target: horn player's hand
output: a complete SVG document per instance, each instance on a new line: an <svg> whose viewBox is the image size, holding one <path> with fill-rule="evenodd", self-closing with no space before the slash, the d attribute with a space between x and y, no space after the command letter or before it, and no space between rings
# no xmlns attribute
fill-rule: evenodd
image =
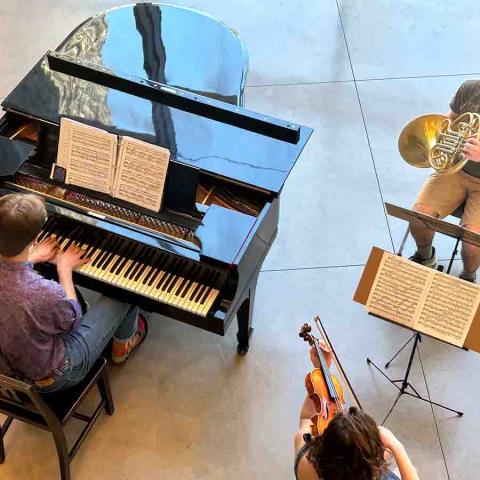
<svg viewBox="0 0 480 480"><path fill-rule="evenodd" d="M464 158L471 161L480 163L480 141L474 136L473 136L466 139L463 149Z"/></svg>

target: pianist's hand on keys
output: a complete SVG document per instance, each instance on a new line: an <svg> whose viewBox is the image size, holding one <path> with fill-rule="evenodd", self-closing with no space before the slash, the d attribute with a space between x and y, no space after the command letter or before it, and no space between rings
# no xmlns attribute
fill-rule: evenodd
<svg viewBox="0 0 480 480"><path fill-rule="evenodd" d="M47 221L39 237L39 241L54 237L62 251L67 251L71 245L82 248L85 262L78 265L76 269L77 274L85 275L115 286L198 315L205 317L217 298L222 286L223 278L219 270L180 258L159 250L113 234L102 234L84 225L73 226L61 219L52 216Z"/></svg>

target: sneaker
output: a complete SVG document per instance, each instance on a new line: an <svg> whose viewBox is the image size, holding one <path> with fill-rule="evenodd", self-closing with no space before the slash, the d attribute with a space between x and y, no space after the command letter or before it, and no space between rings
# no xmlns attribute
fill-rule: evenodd
<svg viewBox="0 0 480 480"><path fill-rule="evenodd" d="M148 322L143 314L138 314L138 324L136 333L128 340L121 340L113 339L111 359L114 364L119 365L124 363L132 352L142 344L146 337L148 332Z"/></svg>
<svg viewBox="0 0 480 480"><path fill-rule="evenodd" d="M459 276L460 280L461 279L468 282L472 283L476 283L476 273L475 275L472 279L471 277L467 278L463 277L461 273Z"/></svg>
<svg viewBox="0 0 480 480"><path fill-rule="evenodd" d="M412 256L408 259L414 262L425 266L431 268L435 268L437 265L437 260L434 247L432 247L432 255L429 259L425 259L421 256L419 255L418 251Z"/></svg>

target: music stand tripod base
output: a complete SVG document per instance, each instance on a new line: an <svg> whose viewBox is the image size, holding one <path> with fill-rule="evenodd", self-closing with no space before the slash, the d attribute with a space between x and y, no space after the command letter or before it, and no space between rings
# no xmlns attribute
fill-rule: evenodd
<svg viewBox="0 0 480 480"><path fill-rule="evenodd" d="M421 334L416 331L413 335L387 363L386 361L385 368L389 367L391 363L406 346L413 340L414 340L412 349L410 355L407 368L403 379L393 380L369 358L367 358L367 363L375 368L379 372L392 384L397 388L398 394L393 404L381 424L382 426L384 424L392 412L402 395L408 395L414 398L416 398L430 404L455 413L459 416L463 416L463 412L459 411L438 403L432 401L432 400L422 397L409 381L409 377L415 353L418 347L418 343L421 342Z"/></svg>

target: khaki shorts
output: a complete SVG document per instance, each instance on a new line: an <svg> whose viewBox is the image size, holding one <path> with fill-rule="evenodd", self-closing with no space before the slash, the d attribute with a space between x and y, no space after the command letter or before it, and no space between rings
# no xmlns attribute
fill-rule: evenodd
<svg viewBox="0 0 480 480"><path fill-rule="evenodd" d="M428 177L424 183L415 203L425 205L430 207L438 213L441 219L452 213L466 200L466 203L461 220L461 225L472 225L480 227L480 178L472 176L462 171L452 174L442 175L434 173Z"/></svg>

